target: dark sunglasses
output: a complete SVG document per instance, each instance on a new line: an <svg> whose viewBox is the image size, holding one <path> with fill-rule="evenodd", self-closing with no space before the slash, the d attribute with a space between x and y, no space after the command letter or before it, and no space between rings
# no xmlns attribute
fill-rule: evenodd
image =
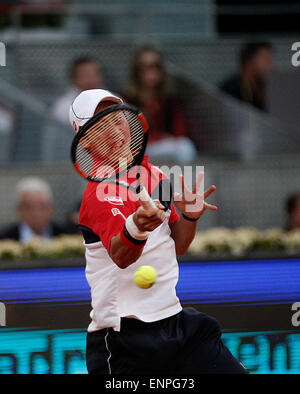
<svg viewBox="0 0 300 394"><path fill-rule="evenodd" d="M138 67L139 70L143 70L154 69L161 70L162 68L162 64L158 62L154 62L152 63L144 64L140 64Z"/></svg>

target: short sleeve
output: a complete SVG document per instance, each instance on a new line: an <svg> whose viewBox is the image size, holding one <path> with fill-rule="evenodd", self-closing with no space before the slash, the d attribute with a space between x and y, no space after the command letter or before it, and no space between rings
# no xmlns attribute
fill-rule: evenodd
<svg viewBox="0 0 300 394"><path fill-rule="evenodd" d="M100 239L102 243L109 253L111 238L120 233L124 226L127 217L136 211L136 203L127 199L122 198L122 189L127 192L127 188L120 188L120 193L113 195L107 195L100 198L96 190L92 193L90 193L88 198L84 200L84 203L81 208L79 221L81 225L85 226L92 230Z"/></svg>

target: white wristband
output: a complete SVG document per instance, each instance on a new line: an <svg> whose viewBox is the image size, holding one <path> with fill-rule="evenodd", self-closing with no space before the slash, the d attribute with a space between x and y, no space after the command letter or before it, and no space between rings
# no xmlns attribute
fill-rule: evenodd
<svg viewBox="0 0 300 394"><path fill-rule="evenodd" d="M133 214L131 214L131 215L127 217L125 224L127 230L130 235L135 239L140 240L144 240L148 238L149 233L148 231L142 232L140 231L136 225L133 220Z"/></svg>

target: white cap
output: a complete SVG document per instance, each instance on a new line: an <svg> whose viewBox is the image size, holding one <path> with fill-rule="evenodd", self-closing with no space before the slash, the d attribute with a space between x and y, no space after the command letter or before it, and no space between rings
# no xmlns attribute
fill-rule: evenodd
<svg viewBox="0 0 300 394"><path fill-rule="evenodd" d="M92 89L83 91L77 96L73 102L70 107L69 114L69 120L76 133L79 129L79 127L83 126L94 114L96 108L101 101L110 101L114 102L118 104L122 104L123 100L119 97L111 93L110 91L101 89Z"/></svg>

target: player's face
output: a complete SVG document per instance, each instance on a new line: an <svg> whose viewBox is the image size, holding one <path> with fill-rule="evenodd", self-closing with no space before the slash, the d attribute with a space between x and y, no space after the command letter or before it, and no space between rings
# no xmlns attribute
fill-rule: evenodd
<svg viewBox="0 0 300 394"><path fill-rule="evenodd" d="M102 118L97 126L97 130L95 130L95 134L100 135L102 138L93 140L93 132L91 132L85 147L89 149L90 148L96 155L98 160L102 161L106 164L110 164L115 167L120 161L131 161L132 157L130 149L130 128L127 119L122 111L118 111L108 114L106 117ZM106 101L108 102L101 102L97 107L94 114L95 114L117 103Z"/></svg>
<svg viewBox="0 0 300 394"><path fill-rule="evenodd" d="M106 162L114 163L122 159L126 159L130 153L130 131L128 122L123 112L121 111L116 111L103 118L101 123L99 124L101 139L100 143L96 143L93 151L97 152L98 158Z"/></svg>

